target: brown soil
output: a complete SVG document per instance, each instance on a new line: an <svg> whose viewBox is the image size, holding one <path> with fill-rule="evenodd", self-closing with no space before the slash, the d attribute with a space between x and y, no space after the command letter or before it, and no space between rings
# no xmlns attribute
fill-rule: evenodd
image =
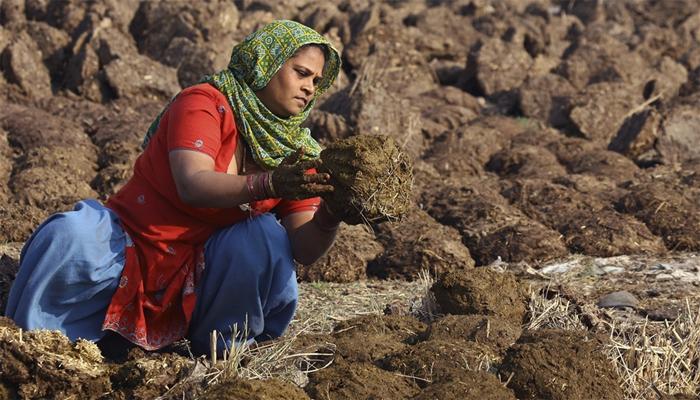
<svg viewBox="0 0 700 400"><path fill-rule="evenodd" d="M321 152L323 164L320 170L330 172L336 190L332 194L326 195L325 199L335 215L350 224L370 223L395 220L400 219L407 211L411 201L412 167L408 158L396 145L389 136L363 135L335 142Z"/></svg>
<svg viewBox="0 0 700 400"><path fill-rule="evenodd" d="M664 252L665 248L660 238L651 233L647 227L640 221L627 215L620 214L612 209L612 199L606 199L602 192L604 188L595 186L591 189L582 188L570 179L557 179L560 184L544 180L525 179L517 181L503 192L505 197L529 216L560 232L564 237L564 241L570 252L600 256L613 256L627 254L659 254ZM573 189L565 185L573 185Z"/></svg>
<svg viewBox="0 0 700 400"><path fill-rule="evenodd" d="M500 369L502 377L514 374L508 385L520 399L567 399L574 400L593 399L622 399L623 395L614 372L602 351L603 342L584 333L568 331L545 330L525 335L508 351Z"/></svg>
<svg viewBox="0 0 700 400"><path fill-rule="evenodd" d="M367 274L381 278L404 279L412 280L417 278L421 272L427 271L432 275L438 275L448 271L472 268L475 264L467 248L462 243L460 233L453 228L447 227L437 222L424 211L414 207L401 222L382 224L376 230L377 239L384 245L385 250L377 259L370 263Z"/></svg>
<svg viewBox="0 0 700 400"><path fill-rule="evenodd" d="M95 149L89 138L77 123L60 117L55 117L44 111L15 106L11 109L11 113L1 116L0 123L6 131L11 145L19 150L26 152L37 148L63 146L73 150L73 154L90 159L95 160Z"/></svg>
<svg viewBox="0 0 700 400"><path fill-rule="evenodd" d="M421 94L421 115L423 119L422 131L425 137L431 141L445 131L458 128L466 122L477 118L479 112L482 107L474 96L453 86L442 86L440 88L427 92Z"/></svg>
<svg viewBox="0 0 700 400"><path fill-rule="evenodd" d="M316 262L308 266L298 265L297 274L299 280L306 281L350 282L367 278L367 264L383 251L383 246L375 240L373 235L369 231L367 226L361 225L356 226L341 224L336 239L337 243L331 248L329 252Z"/></svg>
<svg viewBox="0 0 700 400"><path fill-rule="evenodd" d="M515 279L514 275L507 273L500 273L487 268L478 268L470 270L449 272L438 279L431 289L442 311L451 314L478 314L499 317L516 324L522 323L525 315L526 293L524 286Z"/></svg>
<svg viewBox="0 0 700 400"><path fill-rule="evenodd" d="M669 164L676 163L681 163L696 159L700 156L698 149L698 139L694 132L696 132L700 122L693 110L697 109L698 102L696 94L689 100L684 101L667 111L664 116L664 120L660 128L662 132L658 139L658 148L664 161Z"/></svg>
<svg viewBox="0 0 700 400"><path fill-rule="evenodd" d="M506 388L498 379L495 375L485 372L463 371L459 374L453 375L453 380L447 382L431 384L412 400L431 400L435 399L446 400L480 400L484 399L501 400L514 400L516 399L512 391Z"/></svg>
<svg viewBox="0 0 700 400"><path fill-rule="evenodd" d="M431 340L464 340L476 342L487 346L496 354L503 354L520 336L522 330L519 324L498 317L477 315L446 315L431 324L427 332L427 337Z"/></svg>
<svg viewBox="0 0 700 400"><path fill-rule="evenodd" d="M25 169L15 175L11 182L11 187L20 203L44 209L59 210L63 211L71 209L76 202L85 199L98 197L88 183L69 173L49 167L35 167L33 168ZM51 184L43 184L47 179Z"/></svg>
<svg viewBox="0 0 700 400"><path fill-rule="evenodd" d="M239 380L232 382L227 382L216 385L206 391L200 398L205 400L229 399L234 400L266 400L270 399L289 400L300 400L309 399L308 395L301 389L292 383L274 379L266 380Z"/></svg>
<svg viewBox="0 0 700 400"><path fill-rule="evenodd" d="M310 382L305 391L314 399L327 400L335 399L340 400L355 400L360 399L364 400L377 399L404 399L411 398L417 394L419 390L416 384L391 372L386 371L368 363L349 363L337 358L332 366L310 375Z"/></svg>

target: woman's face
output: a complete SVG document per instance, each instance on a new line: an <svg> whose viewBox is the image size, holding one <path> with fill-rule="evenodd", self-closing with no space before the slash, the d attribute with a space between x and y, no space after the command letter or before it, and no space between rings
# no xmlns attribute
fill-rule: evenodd
<svg viewBox="0 0 700 400"><path fill-rule="evenodd" d="M301 113L313 98L318 84L322 81L322 75L325 59L323 51L318 46L305 46L298 50L294 56L287 60L276 74L272 77L267 86L256 92L257 96L270 111L279 117L286 118Z"/></svg>

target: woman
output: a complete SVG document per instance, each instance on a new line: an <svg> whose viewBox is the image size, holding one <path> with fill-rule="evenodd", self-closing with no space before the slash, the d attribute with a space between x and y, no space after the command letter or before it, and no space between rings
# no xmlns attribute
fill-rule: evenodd
<svg viewBox="0 0 700 400"><path fill-rule="evenodd" d="M74 211L53 215L38 228L22 250L19 272L10 293L6 313L23 329L60 329L72 340L79 338L98 341L110 330L147 350L159 349L187 336L195 353L208 353L210 331L222 332L219 351L232 345L232 326L247 327L247 339L266 339L281 336L293 317L297 299L294 260L309 265L325 253L333 242L339 222L316 197L332 190L328 174L314 173L320 149L307 130L300 127L315 103L315 99L334 82L340 67L339 55L329 42L314 30L292 21L276 21L255 32L234 48L228 69L180 92L152 124L144 141L144 151L135 164L133 178L103 206L95 200L78 202Z"/></svg>

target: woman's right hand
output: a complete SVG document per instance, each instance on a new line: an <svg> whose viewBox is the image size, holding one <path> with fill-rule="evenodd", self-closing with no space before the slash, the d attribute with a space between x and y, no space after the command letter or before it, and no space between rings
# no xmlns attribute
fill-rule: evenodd
<svg viewBox="0 0 700 400"><path fill-rule="evenodd" d="M303 147L285 158L276 169L272 171L272 186L275 197L286 199L295 200L321 196L327 193L333 192L334 188L330 183L331 176L327 173L306 173L310 169L316 168L321 165L321 160L317 159L308 161L300 161L304 153Z"/></svg>

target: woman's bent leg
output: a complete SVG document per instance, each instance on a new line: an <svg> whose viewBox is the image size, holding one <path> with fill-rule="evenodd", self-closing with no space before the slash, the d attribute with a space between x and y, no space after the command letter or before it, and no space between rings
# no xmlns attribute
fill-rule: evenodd
<svg viewBox="0 0 700 400"><path fill-rule="evenodd" d="M232 345L232 328L235 324L239 332L247 328L247 338L262 340L281 336L293 318L298 296L295 267L286 231L271 214L265 214L216 232L207 242L205 256L206 266L202 279L197 288L197 304L191 321L189 337L192 342L193 351L198 354L209 353L209 335L212 330L219 332L219 353Z"/></svg>
<svg viewBox="0 0 700 400"><path fill-rule="evenodd" d="M106 310L117 287L124 264L125 248L128 238L121 227L116 215L95 200L78 202L73 211L56 214L48 218L34 233L22 250L19 271L10 291L5 313L24 329L45 329L60 330L72 340L80 338L96 341L104 335L101 329Z"/></svg>

